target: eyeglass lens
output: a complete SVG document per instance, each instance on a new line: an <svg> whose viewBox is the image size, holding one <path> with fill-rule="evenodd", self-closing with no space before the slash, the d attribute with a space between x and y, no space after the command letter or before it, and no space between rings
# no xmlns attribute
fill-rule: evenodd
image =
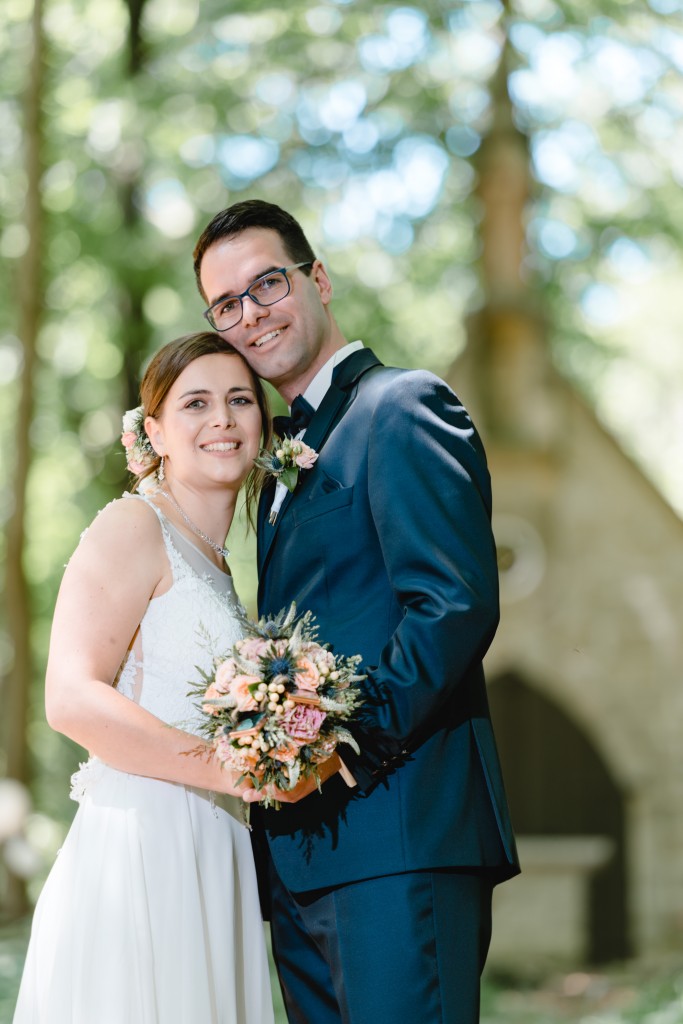
<svg viewBox="0 0 683 1024"><path fill-rule="evenodd" d="M252 284L245 294L262 307L271 305L288 295L290 288L289 281L284 271L276 271L259 279ZM239 322L242 316L242 298L238 296L230 296L212 308L211 313L215 327L219 330L225 330Z"/></svg>

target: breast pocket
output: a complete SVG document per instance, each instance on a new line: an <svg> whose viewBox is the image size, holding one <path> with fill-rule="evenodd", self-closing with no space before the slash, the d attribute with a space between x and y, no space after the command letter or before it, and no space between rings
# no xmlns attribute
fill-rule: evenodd
<svg viewBox="0 0 683 1024"><path fill-rule="evenodd" d="M342 488L319 496L301 504L296 504L291 508L293 524L297 527L316 518L351 505L353 497L353 486L346 488Z"/></svg>

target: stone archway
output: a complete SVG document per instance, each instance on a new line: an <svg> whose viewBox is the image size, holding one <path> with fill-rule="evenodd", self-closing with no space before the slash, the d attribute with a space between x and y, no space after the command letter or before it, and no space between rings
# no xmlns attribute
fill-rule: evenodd
<svg viewBox="0 0 683 1024"><path fill-rule="evenodd" d="M624 797L605 762L588 737L559 706L511 672L493 681L489 688L491 710L514 826L519 836L554 837L604 836L611 841L613 853L608 862L592 876L589 882L587 917L586 960L594 964L626 958L632 952L629 934Z"/></svg>

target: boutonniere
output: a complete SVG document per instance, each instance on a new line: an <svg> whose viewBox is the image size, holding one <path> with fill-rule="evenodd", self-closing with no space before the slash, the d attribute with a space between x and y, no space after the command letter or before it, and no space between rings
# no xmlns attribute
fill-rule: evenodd
<svg viewBox="0 0 683 1024"><path fill-rule="evenodd" d="M287 437L283 439L277 438L271 450L263 449L255 461L255 465L274 477L277 482L281 483L291 492L295 491L300 470L306 470L311 469L318 458L318 453L303 441Z"/></svg>

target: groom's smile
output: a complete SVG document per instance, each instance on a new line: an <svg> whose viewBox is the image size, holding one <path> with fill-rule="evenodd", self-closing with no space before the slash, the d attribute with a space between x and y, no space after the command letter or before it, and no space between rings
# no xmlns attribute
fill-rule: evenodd
<svg viewBox="0 0 683 1024"><path fill-rule="evenodd" d="M271 331L252 342L252 347L259 349L268 342L280 336L286 328L282 327L275 330Z"/></svg>

